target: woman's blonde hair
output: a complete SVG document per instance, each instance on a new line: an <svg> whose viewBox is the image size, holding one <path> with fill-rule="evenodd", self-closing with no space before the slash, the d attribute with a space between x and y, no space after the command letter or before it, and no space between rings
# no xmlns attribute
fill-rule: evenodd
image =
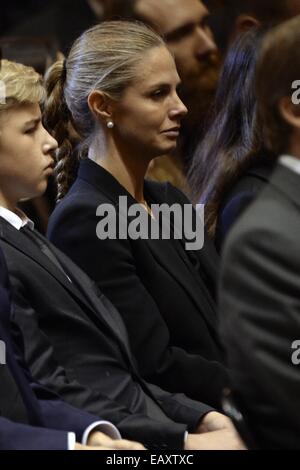
<svg viewBox="0 0 300 470"><path fill-rule="evenodd" d="M119 100L124 90L136 77L137 73L136 66L147 51L155 47L164 46L165 44L162 38L150 28L139 22L119 21L107 21L99 24L83 33L75 42L66 61L58 61L49 70L46 77L46 83L47 97L44 114L46 126L56 139L59 145L56 170L58 187L58 199L63 197L74 180L78 162L75 156L70 130L74 129L73 135L77 135L80 141L78 154L82 157L86 155L87 149L94 139L95 134L98 130L98 125L88 106L88 96L94 90L100 90L106 93L112 100Z"/></svg>
<svg viewBox="0 0 300 470"><path fill-rule="evenodd" d="M43 102L46 96L46 93L43 84L42 78L33 68L17 63L6 60L1 60L0 77L0 112L11 108L11 107L27 103L31 103L34 104Z"/></svg>

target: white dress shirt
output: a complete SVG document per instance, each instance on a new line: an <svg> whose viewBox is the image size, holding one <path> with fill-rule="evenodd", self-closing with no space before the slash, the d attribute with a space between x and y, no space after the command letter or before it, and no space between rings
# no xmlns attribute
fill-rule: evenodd
<svg viewBox="0 0 300 470"><path fill-rule="evenodd" d="M300 159L297 158L290 155L283 155L279 158L279 162L284 166L288 168L294 172L300 174Z"/></svg>

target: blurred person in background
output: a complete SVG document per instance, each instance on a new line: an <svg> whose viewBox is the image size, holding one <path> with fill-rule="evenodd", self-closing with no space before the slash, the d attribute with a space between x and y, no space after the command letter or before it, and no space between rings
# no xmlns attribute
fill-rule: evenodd
<svg viewBox="0 0 300 470"><path fill-rule="evenodd" d="M255 68L262 41L268 29L262 28L254 28L240 35L229 50L223 68L207 131L198 146L195 152L188 176L192 193L192 200L205 204L205 224L209 235L214 241L219 252L227 235L237 219L258 193L267 183L273 167L275 156L264 147L261 128L256 116L255 77Z"/></svg>
<svg viewBox="0 0 300 470"><path fill-rule="evenodd" d="M300 14L300 0L208 0L204 0L204 2L211 12L209 23L215 36L217 44L224 55L233 40L234 41L239 34L246 31L254 26L273 26L287 19Z"/></svg>

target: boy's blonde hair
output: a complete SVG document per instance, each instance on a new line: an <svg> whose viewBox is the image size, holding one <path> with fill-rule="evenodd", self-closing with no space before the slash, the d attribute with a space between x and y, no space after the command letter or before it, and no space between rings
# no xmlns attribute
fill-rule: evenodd
<svg viewBox="0 0 300 470"><path fill-rule="evenodd" d="M17 63L6 60L1 60L0 75L0 112L21 104L30 103L34 104L43 102L45 98L45 90L43 86L43 79L33 68Z"/></svg>

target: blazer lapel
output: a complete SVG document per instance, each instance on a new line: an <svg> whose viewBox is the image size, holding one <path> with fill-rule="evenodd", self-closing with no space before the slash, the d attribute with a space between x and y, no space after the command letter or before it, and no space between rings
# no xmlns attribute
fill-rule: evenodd
<svg viewBox="0 0 300 470"><path fill-rule="evenodd" d="M183 240L176 243L168 243L163 240L146 240L148 246L157 262L163 266L178 282L194 301L199 311L205 319L209 327L215 332L216 328L216 309L208 289L198 278L199 274L191 272L192 266L188 266L182 252L183 248L181 248L179 242L188 242L183 233ZM211 248L211 243L205 235L204 245L202 249L197 251L193 251L193 255L197 258L201 269L206 273L212 284L216 278L217 268L219 261L215 250ZM170 206L176 202L169 196L167 189L169 186L159 187L159 193L154 185L150 188L147 184L147 192L152 200L157 203L166 203ZM192 256L187 253L187 257ZM201 294L198 292L201 288Z"/></svg>
<svg viewBox="0 0 300 470"><path fill-rule="evenodd" d="M51 245L51 248L58 258L67 274L72 278L74 277L74 282L70 282L61 270L44 255L38 247L35 247L28 238L0 217L0 238L30 258L44 269L69 291L70 294L86 306L89 312L99 320L106 324L116 338L132 363L132 357L125 328L122 329L121 320L117 321L118 316L115 312L111 315L107 305L103 302L103 298L99 297L98 292L96 292L96 288L90 280L76 265L57 249ZM76 278L80 280L80 284L76 282ZM113 311L112 305L110 305Z"/></svg>
<svg viewBox="0 0 300 470"><path fill-rule="evenodd" d="M82 290L85 294L88 300L88 305L90 309L93 308L93 311L99 312L99 307L101 307L101 312L102 318L109 327L117 336L123 347L126 346L127 354L131 357L130 347L126 328L119 313L113 305L101 292L95 283L74 263L61 252L57 248L53 247L53 251L59 259L63 268L73 273L74 282L77 289L75 290ZM80 279L80 285L76 283ZM99 317L98 312L96 317Z"/></svg>
<svg viewBox="0 0 300 470"><path fill-rule="evenodd" d="M300 175L294 171L279 163L276 168L270 179L270 184L272 185L289 199L293 201L297 206L300 206Z"/></svg>
<svg viewBox="0 0 300 470"><path fill-rule="evenodd" d="M215 308L206 289L190 275L190 271L185 263L182 259L179 253L180 258L178 258L178 252L176 247L171 244L166 243L162 240L147 240L147 245L151 252L157 263L163 266L166 271L168 271L171 276L177 280L177 281L193 300L196 305L199 312L204 318L209 326L215 332L216 324L216 319ZM200 289L203 291L200 293Z"/></svg>
<svg viewBox="0 0 300 470"><path fill-rule="evenodd" d="M58 269L44 253L27 238L24 234L13 227L7 222L1 218L0 227L0 238L30 258L44 269L75 296L80 297L80 300L86 303L85 299L83 299L81 295L64 274L63 272Z"/></svg>

